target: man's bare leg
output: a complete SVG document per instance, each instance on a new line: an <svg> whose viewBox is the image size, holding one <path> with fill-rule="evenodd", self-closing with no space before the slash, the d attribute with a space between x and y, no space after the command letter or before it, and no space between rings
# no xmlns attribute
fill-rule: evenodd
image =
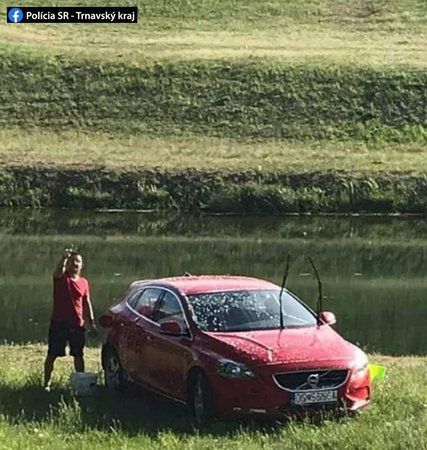
<svg viewBox="0 0 427 450"><path fill-rule="evenodd" d="M75 357L74 358L74 367L76 372L83 372L85 371L85 367L84 360L83 356L77 356Z"/></svg>
<svg viewBox="0 0 427 450"><path fill-rule="evenodd" d="M51 355L47 355L44 366L44 385L45 389L50 390L51 378L54 367L54 363L56 359L56 356Z"/></svg>

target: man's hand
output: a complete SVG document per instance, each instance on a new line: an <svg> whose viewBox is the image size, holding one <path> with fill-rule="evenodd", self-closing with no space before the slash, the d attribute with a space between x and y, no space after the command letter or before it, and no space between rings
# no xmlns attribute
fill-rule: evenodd
<svg viewBox="0 0 427 450"><path fill-rule="evenodd" d="M60 278L64 275L68 258L70 257L72 253L72 249L68 248L64 249L63 254L60 260L59 260L56 268L53 275L55 279L59 279Z"/></svg>

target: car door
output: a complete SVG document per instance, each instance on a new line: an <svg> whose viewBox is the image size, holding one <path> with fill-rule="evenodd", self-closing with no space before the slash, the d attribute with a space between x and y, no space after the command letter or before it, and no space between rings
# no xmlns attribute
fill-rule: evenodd
<svg viewBox="0 0 427 450"><path fill-rule="evenodd" d="M185 383L187 368L190 364L192 360L191 345L192 342L191 335L185 336L171 336L160 333L160 324L166 321L175 321L180 323L182 330L189 330L182 306L181 301L177 295L171 291L164 289L164 295L160 297L152 314L151 319L157 325L147 330L147 340L143 358L141 361L148 375L148 382L154 388L164 393L173 397L183 399L185 395Z"/></svg>
<svg viewBox="0 0 427 450"><path fill-rule="evenodd" d="M153 330L158 328L158 324L154 323L151 318L154 308L159 299L164 294L161 289L154 287L147 287L138 298L137 303L131 308L133 315L133 319L131 322L131 340L132 344L128 350L129 373L134 380L143 383L149 383L149 376L148 369L145 364L146 354L152 335Z"/></svg>
<svg viewBox="0 0 427 450"><path fill-rule="evenodd" d="M120 316L118 323L119 327L118 340L118 350L120 359L124 369L130 376L133 371L132 363L135 344L135 336L134 323L138 317L134 313L134 307L137 305L138 299L142 294L144 290L143 288L138 288L130 291L125 299L125 307Z"/></svg>

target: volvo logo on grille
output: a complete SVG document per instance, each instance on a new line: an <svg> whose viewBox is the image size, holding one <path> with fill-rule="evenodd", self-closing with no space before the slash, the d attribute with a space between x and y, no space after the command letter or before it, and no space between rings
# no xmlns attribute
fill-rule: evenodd
<svg viewBox="0 0 427 450"><path fill-rule="evenodd" d="M318 373L312 373L314 374L310 374L307 378L307 383L311 388L315 388L318 387L319 382L319 378L320 378Z"/></svg>

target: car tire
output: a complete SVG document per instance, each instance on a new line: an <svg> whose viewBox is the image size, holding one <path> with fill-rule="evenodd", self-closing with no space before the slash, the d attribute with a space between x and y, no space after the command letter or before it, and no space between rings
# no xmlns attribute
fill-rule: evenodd
<svg viewBox="0 0 427 450"><path fill-rule="evenodd" d="M126 377L119 357L116 351L112 348L107 348L103 356L104 380L106 388L114 392L123 391L125 387L125 383Z"/></svg>
<svg viewBox="0 0 427 450"><path fill-rule="evenodd" d="M203 426L210 422L215 417L212 392L207 378L202 372L197 372L192 378L190 383L189 400L189 405L194 421L197 426Z"/></svg>

